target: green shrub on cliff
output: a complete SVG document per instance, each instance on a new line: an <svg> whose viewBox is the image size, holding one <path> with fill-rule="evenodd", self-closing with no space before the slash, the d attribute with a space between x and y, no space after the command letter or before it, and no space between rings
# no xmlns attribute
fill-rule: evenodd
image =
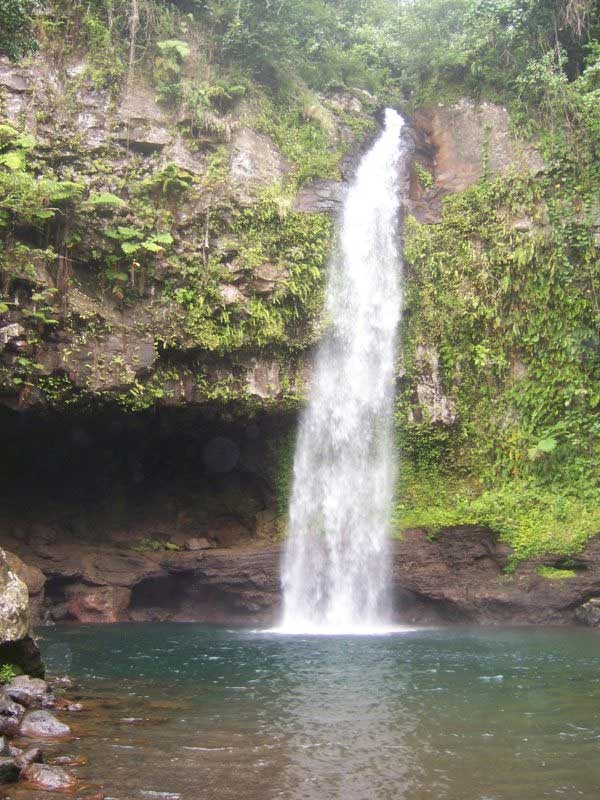
<svg viewBox="0 0 600 800"><path fill-rule="evenodd" d="M0 55L4 55L12 60L16 60L36 49L36 42L33 32L32 17L38 6L37 0L0 0Z"/></svg>

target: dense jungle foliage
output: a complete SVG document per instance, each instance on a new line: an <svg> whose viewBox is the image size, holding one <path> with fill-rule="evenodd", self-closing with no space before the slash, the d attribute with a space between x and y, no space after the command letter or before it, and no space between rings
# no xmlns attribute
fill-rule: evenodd
<svg viewBox="0 0 600 800"><path fill-rule="evenodd" d="M599 447L600 417L600 11L591 0L191 0L165 4L149 0L95 0L38 4L33 0L0 0L0 52L15 60L42 47L64 58L66 51L87 53L88 80L116 95L139 73L151 74L158 98L166 107L183 108L196 128L226 135L227 115L242 96L256 103L258 128L269 133L294 166L286 185L251 209L234 214L233 228L248 259L279 259L292 273L293 289L275 310L258 301L243 321L223 308L214 316L216 261L191 253L178 263L169 291L184 310L183 330L203 347L220 352L252 343L262 347L286 342L305 316L317 317L329 234L326 221L287 214L292 196L300 184L315 177L336 177L341 152L327 143L331 112L322 98L339 88L367 91L371 110L390 103L408 114L428 104L452 103L461 98L502 103L509 109L516 133L540 148L546 168L536 175L517 174L496 178L485 173L477 185L445 200L442 223L424 226L409 218L404 231L407 290L402 367L397 412L398 451L402 462L394 527L425 526L434 532L449 524L489 524L513 544L517 559L546 552L575 553L590 535L600 530ZM72 241L91 220L105 226L113 248L102 255L106 283L126 296L131 270L149 268L155 255L170 246L169 203L189 187L190 178L175 171L140 186L137 211L144 224L106 225L107 214L120 208L119 190L83 196L83 186L64 175L41 175L29 158L35 142L27 132L0 127L0 223L6 226L5 246L23 222L40 226L60 208L64 219L71 217ZM455 405L456 419L452 426L411 418L419 346L433 348L439 357L444 390ZM54 324L52 293L38 297L39 326ZM369 121L348 114L344 122L364 132ZM214 154L213 186L223 179L218 152ZM161 386L156 386L138 407L160 400ZM421 174L423 187L435 192L435 175ZM25 379L35 367L24 364ZM177 342L176 330L165 344Z"/></svg>

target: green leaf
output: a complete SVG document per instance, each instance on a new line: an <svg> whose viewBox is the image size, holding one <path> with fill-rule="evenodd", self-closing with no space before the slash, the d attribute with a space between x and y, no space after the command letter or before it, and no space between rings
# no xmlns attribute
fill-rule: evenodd
<svg viewBox="0 0 600 800"><path fill-rule="evenodd" d="M163 247L150 240L141 243L141 247L148 251L153 253L157 253L163 251Z"/></svg>
<svg viewBox="0 0 600 800"><path fill-rule="evenodd" d="M540 440L537 445L537 449L543 453L547 453L551 452L556 448L557 444L557 440L552 437L547 437L547 438Z"/></svg>
<svg viewBox="0 0 600 800"><path fill-rule="evenodd" d="M169 245L173 244L173 238L170 233L166 232L164 233L160 233L152 237L152 241L161 244Z"/></svg>
<svg viewBox="0 0 600 800"><path fill-rule="evenodd" d="M186 42L179 40L172 39L156 42L160 52L166 55L175 54L182 60L186 59L190 54L190 47Z"/></svg>
<svg viewBox="0 0 600 800"><path fill-rule="evenodd" d="M13 150L0 155L0 164L12 171L16 171L24 168L25 164L25 156L23 152Z"/></svg>
<svg viewBox="0 0 600 800"><path fill-rule="evenodd" d="M135 239L142 239L143 235L138 229L131 227L123 226L117 227L117 232L120 238L124 240Z"/></svg>
<svg viewBox="0 0 600 800"><path fill-rule="evenodd" d="M29 149L35 146L36 142L34 137L30 134L22 134L15 139L15 144L24 149Z"/></svg>
<svg viewBox="0 0 600 800"><path fill-rule="evenodd" d="M139 251L141 247L141 245L137 243L129 242L122 242L121 247L122 251L127 255L131 255Z"/></svg>
<svg viewBox="0 0 600 800"><path fill-rule="evenodd" d="M108 270L104 273L109 280L115 280L124 282L128 280L128 274L124 272L112 270Z"/></svg>
<svg viewBox="0 0 600 800"><path fill-rule="evenodd" d="M82 184L71 181L57 181L46 179L42 179L39 183L40 191L45 195L49 202L59 202L72 199L80 195L86 187Z"/></svg>
<svg viewBox="0 0 600 800"><path fill-rule="evenodd" d="M121 198L109 192L105 192L101 193L92 193L87 200L87 205L95 207L118 208L126 207L126 202Z"/></svg>

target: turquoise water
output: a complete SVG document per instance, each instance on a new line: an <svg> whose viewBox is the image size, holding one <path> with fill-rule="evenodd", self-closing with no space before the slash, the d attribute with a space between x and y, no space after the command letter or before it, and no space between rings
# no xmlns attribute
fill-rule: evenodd
<svg viewBox="0 0 600 800"><path fill-rule="evenodd" d="M63 751L87 753L90 763L78 771L82 779L104 783L107 798L133 798L285 800L423 800L540 800L545 797L600 799L600 636L585 630L436 629L379 637L289 637L192 625L69 626L43 629L43 649L52 672L67 672L79 681L87 709L74 723L82 738L58 747Z"/></svg>

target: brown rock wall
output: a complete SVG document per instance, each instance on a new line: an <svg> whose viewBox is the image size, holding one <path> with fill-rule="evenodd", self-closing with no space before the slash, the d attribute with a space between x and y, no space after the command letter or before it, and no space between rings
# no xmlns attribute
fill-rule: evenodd
<svg viewBox="0 0 600 800"><path fill-rule="evenodd" d="M275 623L281 607L280 568L282 544L187 551L134 554L116 546L88 547L65 542L54 547L51 562L38 551L20 554L32 565L47 575L46 616L85 622L102 622L155 620L196 621L227 623ZM557 580L541 577L536 570L541 565L560 567L564 558L550 557L524 563L513 573L505 572L511 549L499 541L494 533L483 528L467 527L448 530L431 540L423 530L407 531L403 539L392 543L392 588L395 617L404 623L435 624L446 622L493 624L568 624L577 622L576 609L591 598L600 595L600 536L593 539L574 561L576 577ZM62 582L63 602L56 601L56 582Z"/></svg>

